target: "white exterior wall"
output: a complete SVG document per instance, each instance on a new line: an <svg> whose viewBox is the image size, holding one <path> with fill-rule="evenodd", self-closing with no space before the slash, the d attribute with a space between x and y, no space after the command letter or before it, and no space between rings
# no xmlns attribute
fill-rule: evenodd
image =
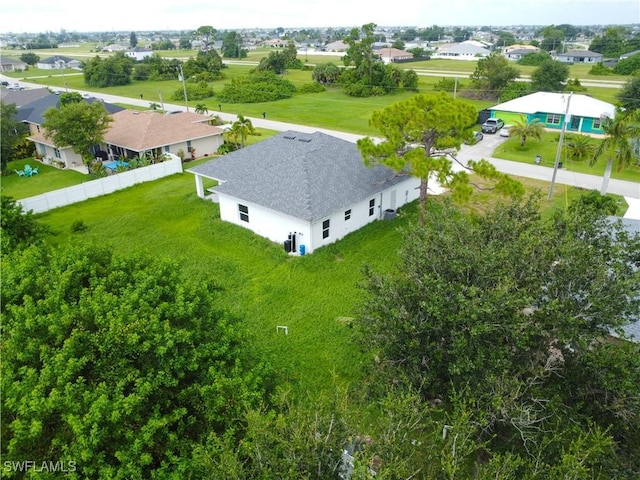
<svg viewBox="0 0 640 480"><path fill-rule="evenodd" d="M239 199L222 194L218 194L221 220L229 222L251 230L255 233L272 241L283 245L290 232L299 232L298 245L303 244L307 253L312 253L316 249L337 241L349 234L376 220L383 218L386 209L396 209L419 198L419 188L420 180L409 176L406 180L375 194L368 198L319 220L313 224ZM247 206L249 211L249 222L241 221L238 208L239 204ZM328 238L323 238L323 224L326 219L330 221ZM374 211L373 215L369 215L369 203L371 199L375 200ZM351 216L349 220L345 220L345 211L351 209Z"/></svg>
<svg viewBox="0 0 640 480"><path fill-rule="evenodd" d="M307 253L311 253L313 249L307 240L311 238L311 231L309 222L304 221L288 215L283 214L267 208L229 196L218 193L221 220L252 230L253 232L274 242L278 243L284 247L284 242L288 237L289 233L296 232L303 234L298 237L298 244L304 244ZM238 208L239 203L248 207L249 222L241 221Z"/></svg>
<svg viewBox="0 0 640 480"><path fill-rule="evenodd" d="M315 248L330 244L361 228L367 224L384 217L385 210L390 209L396 210L403 205L419 198L419 188L420 182L419 178L408 177L405 181L390 187L366 199L316 222L312 225L311 244ZM328 218L330 222L328 238L323 238L323 224ZM371 199L375 201L373 215L369 215ZM351 212L350 219L345 220L345 212L349 208Z"/></svg>

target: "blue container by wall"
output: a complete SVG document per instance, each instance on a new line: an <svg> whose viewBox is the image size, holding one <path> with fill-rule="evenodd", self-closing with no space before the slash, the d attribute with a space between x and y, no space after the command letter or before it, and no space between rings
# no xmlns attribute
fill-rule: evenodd
<svg viewBox="0 0 640 480"><path fill-rule="evenodd" d="M298 248L299 250L300 255L305 255L306 251L306 246L304 244L300 244Z"/></svg>

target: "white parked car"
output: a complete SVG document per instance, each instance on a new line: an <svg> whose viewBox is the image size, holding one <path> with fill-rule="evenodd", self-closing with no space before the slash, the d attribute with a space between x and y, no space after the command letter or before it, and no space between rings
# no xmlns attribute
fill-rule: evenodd
<svg viewBox="0 0 640 480"><path fill-rule="evenodd" d="M499 134L500 136L505 137L509 137L510 135L510 131L511 125L505 125L500 129Z"/></svg>

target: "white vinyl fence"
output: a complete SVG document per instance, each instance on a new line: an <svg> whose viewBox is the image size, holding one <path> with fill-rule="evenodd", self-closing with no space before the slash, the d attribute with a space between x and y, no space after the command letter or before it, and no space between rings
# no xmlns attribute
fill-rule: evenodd
<svg viewBox="0 0 640 480"><path fill-rule="evenodd" d="M182 160L173 154L172 159L148 166L142 167L119 173L73 186L16 201L22 205L25 212L41 213L60 207L83 201L87 199L104 195L141 183L151 181L177 173L182 173Z"/></svg>

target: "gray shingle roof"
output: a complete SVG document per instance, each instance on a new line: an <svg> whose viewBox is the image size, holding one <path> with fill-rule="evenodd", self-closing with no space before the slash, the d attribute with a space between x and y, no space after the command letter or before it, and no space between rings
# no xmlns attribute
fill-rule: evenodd
<svg viewBox="0 0 640 480"><path fill-rule="evenodd" d="M65 63L68 63L74 60L72 58L60 55L56 55L54 56L48 57L44 59L37 62L37 63L44 64L54 64L61 61Z"/></svg>
<svg viewBox="0 0 640 480"><path fill-rule="evenodd" d="M222 182L215 191L311 222L322 219L342 209L348 209L357 202L371 198L391 185L401 182L406 176L395 176L391 170L381 166L366 168L356 144L319 132L311 134L292 131L287 131L256 144L187 170Z"/></svg>
<svg viewBox="0 0 640 480"><path fill-rule="evenodd" d="M51 94L24 105L19 108L15 117L17 121L26 122L39 125L45 122L43 115L45 111L52 107L59 108L59 103L60 99L59 95ZM109 114L112 114L125 109L124 108L108 103L104 103L105 108ZM83 99L88 103L92 103L100 100L94 99Z"/></svg>

